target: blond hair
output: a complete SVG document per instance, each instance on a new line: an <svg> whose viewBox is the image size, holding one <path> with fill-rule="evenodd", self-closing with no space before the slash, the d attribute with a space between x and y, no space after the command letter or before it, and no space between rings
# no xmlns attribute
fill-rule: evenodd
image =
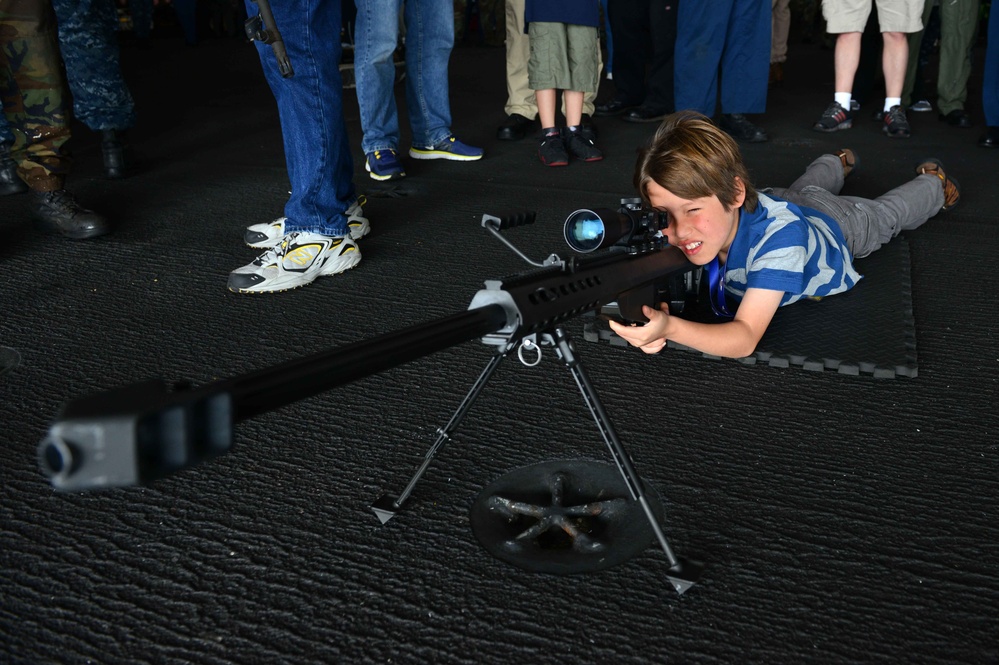
<svg viewBox="0 0 999 665"><path fill-rule="evenodd" d="M636 167L634 183L645 203L649 204L648 183L653 181L673 194L683 199L697 199L715 195L727 210L735 206L740 190L738 179L745 188L746 195L743 205L750 212L755 211L758 200L756 191L751 184L737 144L729 135L714 125L708 117L693 111L682 111L667 116L659 127L649 146L641 151Z"/></svg>

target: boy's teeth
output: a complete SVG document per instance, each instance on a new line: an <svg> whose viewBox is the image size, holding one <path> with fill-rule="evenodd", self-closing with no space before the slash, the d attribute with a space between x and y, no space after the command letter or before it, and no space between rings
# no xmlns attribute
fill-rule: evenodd
<svg viewBox="0 0 999 665"><path fill-rule="evenodd" d="M694 242L686 245L685 244L685 249L690 250L691 250L701 245L701 242Z"/></svg>

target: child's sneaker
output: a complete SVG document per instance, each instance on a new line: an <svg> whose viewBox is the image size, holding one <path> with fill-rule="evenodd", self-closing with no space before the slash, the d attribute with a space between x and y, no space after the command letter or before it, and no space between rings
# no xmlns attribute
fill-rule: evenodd
<svg viewBox="0 0 999 665"><path fill-rule="evenodd" d="M852 127L852 114L845 109L837 102L833 101L823 113L818 122L813 125L813 130L824 132L830 132L847 129Z"/></svg>
<svg viewBox="0 0 999 665"><path fill-rule="evenodd" d="M566 131L564 140L569 153L576 159L586 162L593 162L603 160L603 154L595 145L593 141L585 137L578 131Z"/></svg>
<svg viewBox="0 0 999 665"><path fill-rule="evenodd" d="M412 158L425 160L438 159L444 159L456 161L473 161L481 159L484 153L482 149L469 146L457 140L455 135L451 135L434 146L414 146L410 148L409 154Z"/></svg>
<svg viewBox="0 0 999 665"><path fill-rule="evenodd" d="M384 181L403 178L406 174L398 158L396 151L392 149L386 149L384 150L377 150L366 154L365 169L368 171L371 178L380 181Z"/></svg>
<svg viewBox="0 0 999 665"><path fill-rule="evenodd" d="M924 100L919 100L909 106L909 110L915 112L929 112L933 110L932 104L928 100L922 99Z"/></svg>
<svg viewBox="0 0 999 665"><path fill-rule="evenodd" d="M568 165L569 159L565 143L560 132L552 128L551 130L543 130L538 153L542 164L552 167Z"/></svg>
<svg viewBox="0 0 999 665"><path fill-rule="evenodd" d="M264 249L276 246L286 235L285 227L286 217L281 217L269 223L260 223L249 226L244 233L244 242L249 246L256 249ZM352 239L356 240L368 234L370 230L369 221L363 215L362 207L367 200L362 196L345 211L348 221L348 228Z"/></svg>
<svg viewBox="0 0 999 665"><path fill-rule="evenodd" d="M231 272L228 281L228 290L238 293L256 293L286 291L309 284L318 277L341 273L357 265L361 258L360 250L350 237L332 237L306 232L293 232L287 236L276 246L266 251L249 264Z"/></svg>
<svg viewBox="0 0 999 665"><path fill-rule="evenodd" d="M884 118L883 133L892 138L909 138L911 134L910 127L906 117L905 112L901 105L895 105L885 114Z"/></svg>
<svg viewBox="0 0 999 665"><path fill-rule="evenodd" d="M935 158L927 158L920 163L916 168L917 175L933 175L939 178L942 183L944 195L944 203L940 211L948 211L954 208L960 202L960 187L958 182L953 178L946 175L942 162Z"/></svg>

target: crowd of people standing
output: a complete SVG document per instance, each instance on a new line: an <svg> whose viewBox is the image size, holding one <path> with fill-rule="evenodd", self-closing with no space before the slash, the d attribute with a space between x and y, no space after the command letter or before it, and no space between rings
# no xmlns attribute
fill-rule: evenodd
<svg viewBox="0 0 999 665"><path fill-rule="evenodd" d="M228 289L241 293L284 291L351 268L361 260L358 242L370 229L354 179L354 158L361 158L371 179L384 182L406 177L404 159L470 162L482 159L486 151L459 140L452 128L448 67L455 41L454 0L284 0L269 3L296 74L286 76L268 45L257 42L263 74L274 95L279 113L291 192L280 217L250 225L243 233L244 242L263 253L229 275ZM521 140L533 135L540 164L551 167L602 160L594 117L655 124L672 112L686 110L703 113L737 141L755 143L770 140L764 127L768 89L785 81L789 28L801 6L781 0L505 0L507 115L496 131L497 140ZM90 238L110 232L111 222L80 204L64 187L69 168L63 152L72 116L100 135L106 176L123 179L134 168L125 135L136 120L135 107L119 68L118 12L126 3L113 0L0 0L0 67L5 68L0 136L0 197L31 191L35 217L69 238ZM884 77L885 97L873 112L887 138L904 139L912 135L907 113L923 111L926 101L913 99L923 29L932 19L939 22L939 70L936 103L941 122L961 130L975 124L967 105L969 80L981 80L986 131L978 141L984 147L999 147L999 14L990 15L984 72L973 71L972 55L986 2L969 0L822 0L821 7L833 48L834 88L831 101L811 128L823 133L850 129L861 107L855 81L876 67ZM354 78L363 134L360 146L350 146L343 114L344 87L339 66L345 34L354 51ZM412 144L403 152L396 94L397 51L404 44L404 89ZM130 0L140 42L147 39L149 0ZM173 0L190 45L192 0ZM880 33L881 56L876 58L864 33ZM255 15L259 10L256 0L245 0L239 15ZM818 2L804 2L806 13Z"/></svg>

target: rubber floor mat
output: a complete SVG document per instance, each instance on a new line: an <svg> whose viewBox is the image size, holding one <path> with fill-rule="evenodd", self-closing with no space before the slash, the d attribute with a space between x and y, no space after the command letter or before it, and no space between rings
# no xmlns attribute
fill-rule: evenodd
<svg viewBox="0 0 999 665"><path fill-rule="evenodd" d="M869 256L855 261L855 267L864 277L851 291L818 301L802 301L778 311L753 355L735 360L745 364L759 364L782 368L797 367L814 371L833 371L848 375L865 375L880 378L917 377L917 361L914 324L911 299L910 262L908 243L904 238L897 238ZM611 331L605 322L594 317L584 323L584 340L626 347L627 343ZM668 347L699 353L695 350L670 342Z"/></svg>

